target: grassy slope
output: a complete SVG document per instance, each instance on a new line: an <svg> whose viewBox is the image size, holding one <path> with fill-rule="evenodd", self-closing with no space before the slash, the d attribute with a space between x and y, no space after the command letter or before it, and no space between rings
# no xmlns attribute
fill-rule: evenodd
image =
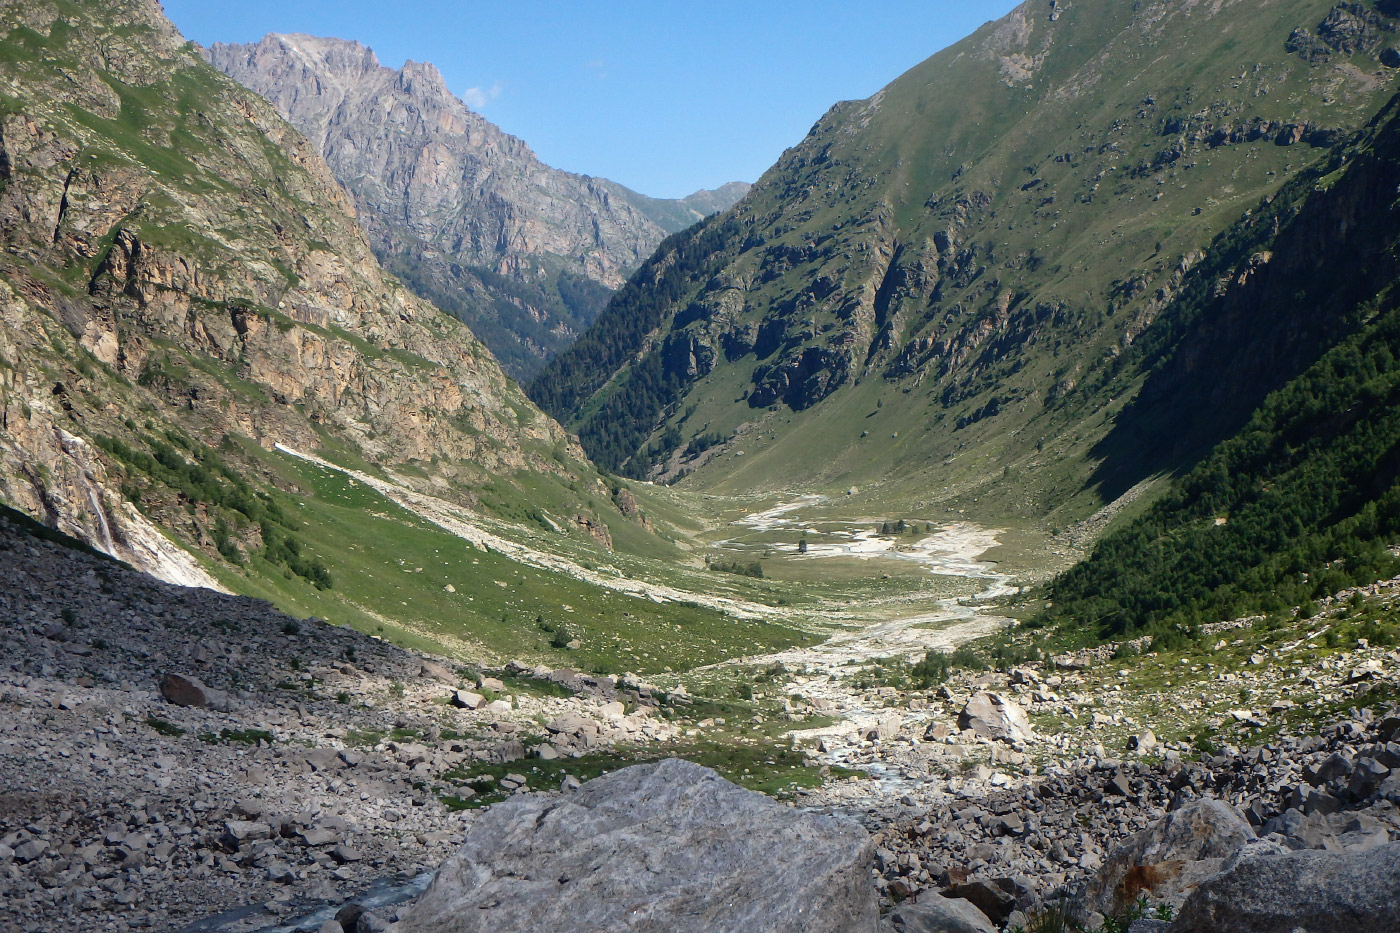
<svg viewBox="0 0 1400 933"><path fill-rule="evenodd" d="M1192 126L1242 124L1254 118L1341 128L1358 126L1386 99L1388 76L1367 54L1311 66L1283 48L1291 29L1321 20L1331 3L1281 0L1269 4L1229 4L1212 16L1200 7L1153 21L1158 6L1076 3L1053 25L1038 17L1027 44L1033 50L1054 34L1033 81L1008 87L992 54L994 25L910 71L870 102L842 104L780 161L733 216L762 247L728 244L723 275L748 285L739 325L787 314L820 275L845 269L849 287L869 270L851 258L881 242L872 232L883 215L897 243L915 252L949 224L956 199L980 191L992 199L958 235L959 247L973 247L983 272L964 286L947 275L935 300L895 301L889 339L896 350L919 338L988 332L964 359L946 366L937 358L909 376L882 377L889 354L875 353L869 367L811 410L753 409L745 399L756 358L746 355L692 384L652 427L679 426L683 443L700 432L741 433L726 453L700 466L691 482L722 492L800 485L832 490L879 479L899 486L903 498L946 500L990 518L1042 516L1060 506L1070 519L1096 508L1088 453L1136 383L1128 376L1092 395L1073 392L1157 313L1151 299L1189 255L1300 169L1326 156L1324 148L1275 145L1273 136L1215 147L1198 140L1173 164L1150 168L1156 154L1177 140L1163 129L1176 119ZM775 247L801 248L835 238L825 255L766 274L764 254ZM819 331L803 345L817 346L848 325L820 303L800 314ZM585 441L600 405L596 398L577 409ZM707 280L698 279L671 311L703 296ZM960 427L996 397L1000 413ZM1011 320L999 319L993 305L1009 295ZM1049 322L1034 320L1036 308L1058 309ZM753 439L753 424L769 428L766 440ZM685 327L702 336L712 320ZM812 456L812 438L821 437L822 456Z"/></svg>
<svg viewBox="0 0 1400 933"><path fill-rule="evenodd" d="M1237 286L1243 297L1221 292L1181 323L1184 334L1177 354L1190 356L1218 340L1217 328L1231 328L1231 305L1244 305L1254 330L1235 331L1230 351L1244 368L1252 356L1278 360L1270 344L1279 331L1297 335L1297 319L1338 341L1314 363L1267 398L1239 432L1219 445L1147 512L1106 536L1088 560L1056 581L1054 609L1041 617L1093 635L1115 636L1126 632L1192 630L1200 624L1252 613L1282 613L1345 588L1392 576L1400 566L1389 550L1400 536L1399 425L1394 412L1400 381L1400 317L1392 284L1400 262L1400 218L1393 196L1400 179L1400 102L1393 102L1352 150L1341 152L1327 174L1301 188L1307 199L1278 218L1283 231L1269 243L1271 259L1258 284ZM1260 299L1281 290L1289 296L1283 306ZM1177 379L1170 383L1191 398L1193 386ZM1174 361L1168 356L1156 372L1171 374ZM1246 254L1259 245L1237 236Z"/></svg>

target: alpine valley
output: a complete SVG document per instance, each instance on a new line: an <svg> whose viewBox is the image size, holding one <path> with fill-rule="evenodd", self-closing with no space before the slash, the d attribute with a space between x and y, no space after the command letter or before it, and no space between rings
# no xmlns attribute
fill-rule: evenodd
<svg viewBox="0 0 1400 933"><path fill-rule="evenodd" d="M188 43L155 0L0 0L0 931L474 931L1307 931L1400 930L1400 196L1400 3L1393 0L1029 0L860 101L839 102L760 178L669 201L550 167L451 93L433 64L386 68L361 41L274 32L249 45Z"/></svg>

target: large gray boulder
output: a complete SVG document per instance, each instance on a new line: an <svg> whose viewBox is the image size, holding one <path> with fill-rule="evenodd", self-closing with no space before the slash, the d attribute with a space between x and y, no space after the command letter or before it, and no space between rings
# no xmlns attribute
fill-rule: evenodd
<svg viewBox="0 0 1400 933"><path fill-rule="evenodd" d="M428 890L401 916L400 933L510 933L514 931L647 931L651 933L713 933L717 931L767 931L781 933L876 933L879 914L870 875L874 847L866 832L855 824L791 809L726 781L713 771L685 761L671 759L657 764L634 766L597 779L564 796L522 795L488 809L471 827L461 849L444 864Z"/></svg>
<svg viewBox="0 0 1400 933"><path fill-rule="evenodd" d="M1023 741L1031 736L1032 730L1026 711L1014 701L997 693L989 692L980 692L971 697L958 717L959 728L972 731L985 738L1009 741Z"/></svg>
<svg viewBox="0 0 1400 933"><path fill-rule="evenodd" d="M969 901L958 898L950 898L930 893L922 896L915 901L902 904L888 915L887 920L896 933L995 933L995 928L987 916Z"/></svg>
<svg viewBox="0 0 1400 933"><path fill-rule="evenodd" d="M1153 903L1167 902L1177 907L1197 885L1218 873L1226 860L1256 838L1252 828L1234 808L1218 800L1206 799L1192 802L1142 830L1112 852L1085 891L1085 903L1088 908L1108 916L1120 915L1144 894Z"/></svg>
<svg viewBox="0 0 1400 933"><path fill-rule="evenodd" d="M1168 933L1223 933L1230 930L1254 933L1365 933L1400 930L1400 842L1363 852L1288 851L1272 843L1264 842L1243 848L1216 877L1202 883L1186 901L1176 921L1168 929Z"/></svg>

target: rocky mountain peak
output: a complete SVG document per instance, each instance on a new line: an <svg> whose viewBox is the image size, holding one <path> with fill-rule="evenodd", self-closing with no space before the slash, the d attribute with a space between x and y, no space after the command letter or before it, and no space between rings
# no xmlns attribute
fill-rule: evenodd
<svg viewBox="0 0 1400 933"><path fill-rule="evenodd" d="M524 141L504 132L452 94L438 68L409 60L398 70L383 66L367 46L347 40L272 34L251 45L215 44L204 53L213 65L267 99L318 148L350 196L378 254L416 290L472 325L513 375L528 374L593 321L608 296L668 235L731 205L748 190L737 183L681 201L653 200L610 181L560 171L543 164Z"/></svg>

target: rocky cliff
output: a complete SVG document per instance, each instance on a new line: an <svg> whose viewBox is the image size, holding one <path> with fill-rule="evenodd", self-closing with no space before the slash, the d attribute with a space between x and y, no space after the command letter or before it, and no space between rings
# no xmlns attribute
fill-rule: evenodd
<svg viewBox="0 0 1400 933"><path fill-rule="evenodd" d="M678 201L653 200L607 180L571 174L545 166L523 141L500 130L450 92L435 66L410 61L397 71L381 65L372 50L356 42L299 35L270 35L252 45L216 44L205 53L214 66L265 97L320 150L350 195L378 253L422 293L457 313L477 330L514 375L534 373L543 359L570 343L596 316L606 298L654 249L663 237L737 201L749 187L738 183Z"/></svg>
<svg viewBox="0 0 1400 933"><path fill-rule="evenodd" d="M138 566L184 582L209 582L173 539L216 561L268 545L301 524L268 509L257 462L259 448L326 449L370 467L417 462L421 474L469 499L471 484L523 470L558 474L587 469L561 429L531 406L472 333L383 274L343 192L316 150L264 101L208 66L151 2L76 4L57 0L0 6L0 447L0 498ZM308 570L293 546L283 562Z"/></svg>

